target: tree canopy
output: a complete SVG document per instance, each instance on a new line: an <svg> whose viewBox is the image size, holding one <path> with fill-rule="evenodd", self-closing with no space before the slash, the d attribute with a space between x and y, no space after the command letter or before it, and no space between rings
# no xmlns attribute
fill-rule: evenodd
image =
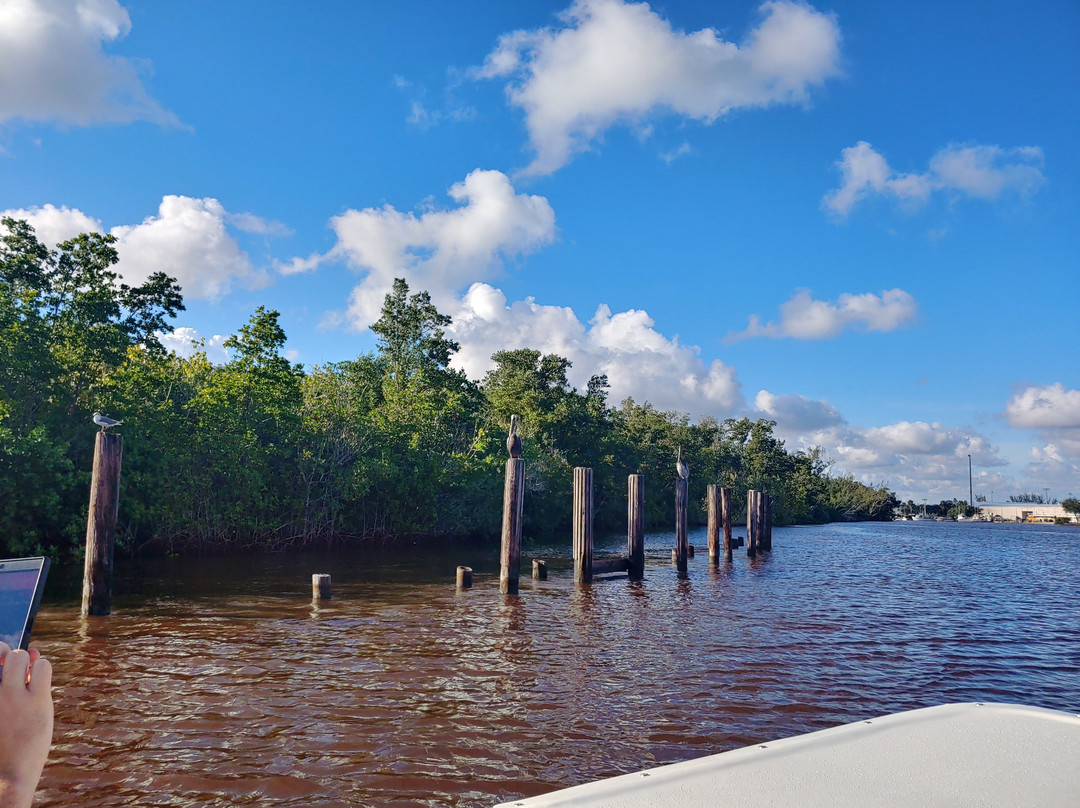
<svg viewBox="0 0 1080 808"><path fill-rule="evenodd" d="M526 535L569 535L572 468L581 464L595 468L596 529L624 530L626 474L645 474L648 525L669 527L677 451L691 466L692 520L703 520L705 485L714 482L732 487L736 509L744 508L747 488L765 489L775 496L777 523L890 518L895 501L889 489L834 475L819 451L791 453L774 434L774 421L742 419L688 421L688 416L628 400L610 407L606 377L594 374L581 392L568 381L569 360L529 348L496 352L492 369L478 385L450 365L459 346L445 334L451 319L437 310L426 291L414 292L397 278L372 329L378 339L376 350L352 360L304 369L282 355L286 337L277 312L259 307L228 341L228 362L213 365L199 345L188 358L164 351L160 339L183 304L177 281L158 272L136 287L119 282L113 237L88 233L48 250L25 222L4 219L0 237L0 542L3 553L78 553L82 543L93 438L90 414L97 409L124 419L125 450L118 529L121 548L195 552L339 543L368 537L410 534L497 536L500 516L505 437L511 414L520 416L527 472Z"/></svg>

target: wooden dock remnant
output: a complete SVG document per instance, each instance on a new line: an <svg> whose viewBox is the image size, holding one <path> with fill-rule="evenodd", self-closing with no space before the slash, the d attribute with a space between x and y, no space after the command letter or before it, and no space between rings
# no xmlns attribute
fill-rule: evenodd
<svg viewBox="0 0 1080 808"><path fill-rule="evenodd" d="M676 540L675 559L677 573L680 578L688 576L687 560L689 555L688 524L688 483L689 471L688 466L681 458L681 447L676 464L678 475L675 488L675 507L676 513L675 536Z"/></svg>
<svg viewBox="0 0 1080 808"><path fill-rule="evenodd" d="M313 600L328 600L332 599L331 578L331 574L312 574L312 596Z"/></svg>
<svg viewBox="0 0 1080 808"><path fill-rule="evenodd" d="M593 576L613 573L628 572L630 564L629 560L625 558L615 558L598 561L593 561L591 567Z"/></svg>
<svg viewBox="0 0 1080 808"><path fill-rule="evenodd" d="M714 567L719 565L721 508L719 487L714 484L708 484L706 493L707 533L708 551L710 565Z"/></svg>
<svg viewBox="0 0 1080 808"><path fill-rule="evenodd" d="M632 580L642 580L644 576L645 553L644 540L644 498L643 477L639 474L630 474L628 478L628 577Z"/></svg>
<svg viewBox="0 0 1080 808"><path fill-rule="evenodd" d="M747 493L746 532L746 553L748 558L755 558L757 553L758 546L757 541L758 539L756 527L755 512L755 502L757 491L750 489Z"/></svg>
<svg viewBox="0 0 1080 808"><path fill-rule="evenodd" d="M548 574L547 564L545 560L534 559L532 562L532 578L536 580L547 580Z"/></svg>
<svg viewBox="0 0 1080 808"><path fill-rule="evenodd" d="M456 585L457 589L467 589L472 587L473 583L473 570L470 566L457 566L456 573Z"/></svg>
<svg viewBox="0 0 1080 808"><path fill-rule="evenodd" d="M754 558L758 553L772 551L772 499L765 491L749 490L747 494L747 528L746 545L748 558Z"/></svg>
<svg viewBox="0 0 1080 808"><path fill-rule="evenodd" d="M766 551L772 551L772 510L774 501L773 497L766 493L763 497L763 506L762 510L764 547Z"/></svg>
<svg viewBox="0 0 1080 808"><path fill-rule="evenodd" d="M720 490L720 506L723 537L723 544L724 558L725 562L731 562L733 545L732 540L731 503L731 494L730 489L723 486Z"/></svg>
<svg viewBox="0 0 1080 808"><path fill-rule="evenodd" d="M119 489L123 450L123 440L120 434L103 431L96 432L87 524L84 575L81 609L82 615L107 616L111 611L111 592L116 522L118 513Z"/></svg>
<svg viewBox="0 0 1080 808"><path fill-rule="evenodd" d="M573 473L573 540L574 582L580 584L591 583L593 575L593 468L575 467Z"/></svg>
<svg viewBox="0 0 1080 808"><path fill-rule="evenodd" d="M500 560L500 592L507 594L517 594L519 590L520 560L520 550L522 534L523 503L525 475L524 470L524 461L521 457L522 447L521 439L517 432L517 415L511 417L510 433L507 439L507 448L510 455L507 461L505 471Z"/></svg>

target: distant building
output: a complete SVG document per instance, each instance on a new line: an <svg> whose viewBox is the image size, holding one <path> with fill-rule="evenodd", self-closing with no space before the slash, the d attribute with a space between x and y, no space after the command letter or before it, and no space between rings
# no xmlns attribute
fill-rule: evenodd
<svg viewBox="0 0 1080 808"><path fill-rule="evenodd" d="M1065 518L1075 520L1072 514L1066 512L1061 504L1015 503L977 503L976 507L981 515L986 518L995 519L999 517L1002 521L1017 522L1046 522L1051 523L1057 518Z"/></svg>

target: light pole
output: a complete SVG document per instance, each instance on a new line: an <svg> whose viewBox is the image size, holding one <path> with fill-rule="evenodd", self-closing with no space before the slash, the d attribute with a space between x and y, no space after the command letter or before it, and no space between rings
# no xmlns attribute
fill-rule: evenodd
<svg viewBox="0 0 1080 808"><path fill-rule="evenodd" d="M968 503L973 509L975 506L975 497L974 488L971 487L971 455L968 455Z"/></svg>

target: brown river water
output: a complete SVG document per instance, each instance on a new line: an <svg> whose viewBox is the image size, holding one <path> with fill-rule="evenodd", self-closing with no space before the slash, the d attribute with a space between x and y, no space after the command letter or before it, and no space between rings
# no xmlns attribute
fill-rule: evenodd
<svg viewBox="0 0 1080 808"><path fill-rule="evenodd" d="M773 552L750 562L739 549L733 564L710 570L701 530L690 536L699 549L687 580L679 580L670 561L673 534L649 536L645 581L613 579L575 588L568 546L525 546L520 596L499 595L496 548L410 546L344 554L298 554L256 558L156 561L119 569L112 616L81 619L76 601L49 593L35 629L35 643L55 664L57 718L54 747L36 806L484 806L609 776L901 710L957 701L1013 702L1080 710L1080 530L1070 528L918 522L776 529ZM334 600L316 605L310 599L311 573L332 573ZM529 580L529 558L548 558L552 576L542 583ZM475 567L474 589L455 592L455 565ZM612 537L596 549L617 551L625 540Z"/></svg>

